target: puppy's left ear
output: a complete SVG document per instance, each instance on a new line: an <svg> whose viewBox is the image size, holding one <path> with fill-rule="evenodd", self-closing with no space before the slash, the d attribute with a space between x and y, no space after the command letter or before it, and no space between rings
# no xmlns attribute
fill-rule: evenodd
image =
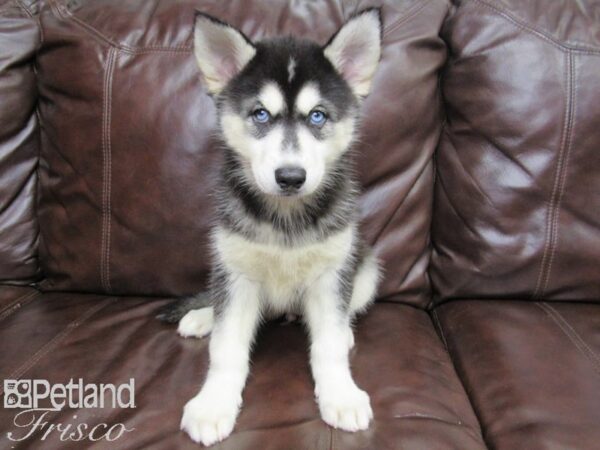
<svg viewBox="0 0 600 450"><path fill-rule="evenodd" d="M350 86L356 96L364 97L369 93L372 79L381 56L382 21L380 8L369 8L359 12L349 19L333 36L323 49L325 55Z"/></svg>
<svg viewBox="0 0 600 450"><path fill-rule="evenodd" d="M230 25L204 13L196 12L194 35L194 53L199 67L204 77L208 91L212 94L219 94L230 80L241 71L256 53L256 49L250 40L240 31Z"/></svg>

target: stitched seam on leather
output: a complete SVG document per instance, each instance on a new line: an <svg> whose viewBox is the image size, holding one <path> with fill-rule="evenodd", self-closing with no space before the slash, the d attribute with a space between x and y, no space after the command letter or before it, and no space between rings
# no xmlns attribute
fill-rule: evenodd
<svg viewBox="0 0 600 450"><path fill-rule="evenodd" d="M130 46L118 43L109 38L97 29L86 22L80 19L67 9L53 0L52 3L59 14L61 18L71 20L106 43L119 49L131 53L175 52L190 52L194 47L190 45L184 45L167 47L155 45L143 46ZM432 0L426 0L422 2L416 2L406 11L404 15L399 18L384 30L383 34L386 35L394 31L405 22L416 15L429 4Z"/></svg>
<svg viewBox="0 0 600 450"><path fill-rule="evenodd" d="M490 4L483 0L471 0L471 1L487 8L496 13L517 27L546 41L550 44L564 51L571 51L583 54L589 54L600 55L600 49L592 46L582 46L576 47L571 44L558 41L552 36L528 23L524 22L524 20L514 16L504 9L498 6Z"/></svg>
<svg viewBox="0 0 600 450"><path fill-rule="evenodd" d="M596 366L600 369L600 357L585 341L574 328L561 313L548 303L544 302L543 305L554 313L557 319L559 319L570 331L574 338L576 338L594 361Z"/></svg>
<svg viewBox="0 0 600 450"><path fill-rule="evenodd" d="M28 7L19 0L15 0L15 3L19 9L20 8L29 18L34 18L33 14L32 13Z"/></svg>
<svg viewBox="0 0 600 450"><path fill-rule="evenodd" d="M0 321L1 321L8 317L21 308L29 303L41 294L39 291L32 291L34 292L29 292L21 296L14 300L4 308L0 312Z"/></svg>
<svg viewBox="0 0 600 450"><path fill-rule="evenodd" d="M23 375L37 364L43 357L56 348L59 343L63 340L74 330L96 313L116 300L116 298L110 298L89 308L79 317L70 323L59 333L50 340L27 361L7 377L9 379L20 379ZM0 396L4 393L4 387L0 385Z"/></svg>
<svg viewBox="0 0 600 450"><path fill-rule="evenodd" d="M572 132L573 118L574 91L573 87L574 77L574 71L573 56L571 52L566 53L565 73L567 88L567 99L565 107L564 119L560 147L552 191L547 211L546 221L545 244L538 276L533 296L533 298L540 298L544 293L547 287L549 281L551 262L553 260L557 241L557 232L560 202L566 174L566 159L570 152L570 136Z"/></svg>
<svg viewBox="0 0 600 450"><path fill-rule="evenodd" d="M111 133L110 133L112 114L112 85L114 70L115 59L118 55L116 50L114 50L110 73L108 95L107 132L107 155L108 159L107 182L107 221L106 262L105 268L106 270L106 281L109 292L111 290L110 273L110 260L111 238L111 215L112 211L111 204L111 199L112 195L111 191L112 185L112 156Z"/></svg>
<svg viewBox="0 0 600 450"><path fill-rule="evenodd" d="M44 36L39 14L34 14L28 6L24 4L21 0L15 0L17 5L32 19L36 21L36 26L38 29L40 39L40 43L44 41Z"/></svg>
<svg viewBox="0 0 600 450"><path fill-rule="evenodd" d="M121 51L126 53L134 55L156 53L154 54L186 54L191 53L192 49L191 47L189 48L182 47L179 49L174 48L168 49L163 49L141 48L134 49L128 48L120 48Z"/></svg>
<svg viewBox="0 0 600 450"><path fill-rule="evenodd" d="M111 230L111 176L112 170L111 151L111 137L110 133L111 125L112 83L114 68L114 63L117 51L116 47L111 47L108 52L104 78L103 93L103 111L102 134L103 172L102 203L102 223L101 246L100 277L102 286L107 292L111 292L110 273L110 252Z"/></svg>
<svg viewBox="0 0 600 450"><path fill-rule="evenodd" d="M600 356L594 352L594 351L585 341L562 315L554 308L546 302L536 303L536 305L546 312L579 351L581 353L589 360L597 373L600 374Z"/></svg>
<svg viewBox="0 0 600 450"><path fill-rule="evenodd" d="M66 8L59 4L54 0L52 3L61 18L71 20L109 45L116 47L125 52L136 54L149 53L187 53L193 50L193 45L183 45L167 47L158 45L140 46L131 46L115 42L97 29L79 18ZM408 8L404 15L399 18L385 29L382 34L385 36L394 31L404 23L412 18L422 11L432 0L426 0L421 2L416 2Z"/></svg>
<svg viewBox="0 0 600 450"><path fill-rule="evenodd" d="M167 52L165 53L172 52L177 53L188 52L193 49L191 45L184 45L168 47L153 45L142 47L134 47L118 43L112 40L94 27L79 18L66 8L59 4L56 0L52 0L51 2L53 12L56 12L60 18L72 21L86 31L107 44L129 53L149 53L154 52L158 53Z"/></svg>
<svg viewBox="0 0 600 450"><path fill-rule="evenodd" d="M432 0L423 0L425 1L417 2L413 3L404 13L404 14L391 24L387 28L383 30L383 37L388 35L400 27L404 23L415 16L423 10Z"/></svg>
<svg viewBox="0 0 600 450"><path fill-rule="evenodd" d="M446 350L449 351L449 349L445 335L438 316L437 311L436 309L432 309L432 313L433 321L435 325L439 332L439 334Z"/></svg>
<svg viewBox="0 0 600 450"><path fill-rule="evenodd" d="M564 165L561 176L559 191L556 203L554 222L553 229L554 233L551 251L545 280L542 289L542 293L546 291L550 280L553 263L556 255L556 250L558 242L559 236L558 230L561 205L564 192L572 147L573 133L575 126L576 117L575 110L576 112L577 90L576 73L573 54L569 52L570 64L570 84L571 88L570 115L570 123L567 132L566 152L564 156Z"/></svg>

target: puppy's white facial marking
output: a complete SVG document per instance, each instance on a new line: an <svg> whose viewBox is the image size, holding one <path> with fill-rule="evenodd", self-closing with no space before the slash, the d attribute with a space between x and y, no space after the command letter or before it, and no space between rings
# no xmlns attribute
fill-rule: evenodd
<svg viewBox="0 0 600 450"><path fill-rule="evenodd" d="M276 116L282 112L285 108L285 104L284 97L280 89L277 84L272 82L267 82L263 87L260 92L259 96L259 100L263 106L272 116Z"/></svg>
<svg viewBox="0 0 600 450"><path fill-rule="evenodd" d="M293 161L287 161L291 157L282 152L284 137L284 132L281 126L276 126L262 138L257 138L249 131L247 122L236 113L225 110L221 117L221 126L226 143L234 150L243 157L250 167L248 174L254 181L259 189L267 194L276 195L279 190L274 174L276 169L286 164L293 165Z"/></svg>
<svg viewBox="0 0 600 450"><path fill-rule="evenodd" d="M221 116L221 127L223 135L228 146L243 156L249 159L251 149L250 140L253 139L248 133L244 119L232 111L224 110Z"/></svg>
<svg viewBox="0 0 600 450"><path fill-rule="evenodd" d="M321 96L318 88L316 84L312 83L307 83L300 91L296 99L295 106L297 111L303 115L307 116L313 108L319 104L321 100Z"/></svg>
<svg viewBox="0 0 600 450"><path fill-rule="evenodd" d="M288 64L287 71L288 69L288 83L291 83L295 75L296 64L297 64L294 58L290 57Z"/></svg>
<svg viewBox="0 0 600 450"><path fill-rule="evenodd" d="M274 195L278 193L278 186L275 179L275 170L284 164L285 156L282 151L284 138L284 131L281 126L277 126L263 138L252 142L252 156L250 160L253 176L258 186L263 192Z"/></svg>
<svg viewBox="0 0 600 450"><path fill-rule="evenodd" d="M354 137L355 127L355 121L354 117L347 117L334 124L332 135L326 139L326 145L329 150L327 153L327 162L329 163L336 159L348 149Z"/></svg>

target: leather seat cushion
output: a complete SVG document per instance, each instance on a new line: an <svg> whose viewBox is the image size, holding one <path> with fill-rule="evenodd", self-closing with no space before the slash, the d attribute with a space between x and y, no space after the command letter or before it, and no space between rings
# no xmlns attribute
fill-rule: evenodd
<svg viewBox="0 0 600 450"><path fill-rule="evenodd" d="M482 425L484 437L489 446L496 449L596 449L600 440L600 305L588 303L545 303L497 301L456 301L440 306L436 311L446 342Z"/></svg>
<svg viewBox="0 0 600 450"><path fill-rule="evenodd" d="M313 396L313 385L309 371L306 336L299 324L272 323L262 329L253 353L253 365L244 396L244 405L234 432L219 448L230 449L283 448L306 449L402 448L406 449L441 448L479 449L484 448L476 418L450 360L427 314L413 307L382 302L358 322L355 346L351 356L356 382L371 395L375 419L369 431L352 434L331 429L321 421ZM0 374L1 378L47 379L51 384L81 378L87 383L123 383L135 378L136 409L66 409L53 415L51 423L122 423L136 429L112 444L124 448L198 448L179 428L182 407L201 387L207 365L207 340L184 339L177 336L174 327L158 323L152 312L165 301L158 299L106 297L76 294L48 293L39 296L3 319L0 334L3 350L0 354ZM11 424L16 410L2 409L0 413L0 447L11 447L5 433L16 428ZM81 443L64 443L52 434L43 444L43 448L80 448ZM39 433L25 442L32 448L42 448ZM98 448L107 448L106 442L99 441Z"/></svg>

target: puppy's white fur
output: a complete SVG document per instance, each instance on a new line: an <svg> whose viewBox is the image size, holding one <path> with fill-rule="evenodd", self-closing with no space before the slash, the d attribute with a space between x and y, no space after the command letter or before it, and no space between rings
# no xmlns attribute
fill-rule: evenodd
<svg viewBox="0 0 600 450"><path fill-rule="evenodd" d="M220 262L235 276L243 275L251 279L260 281L263 306L274 310L277 315L289 311L291 304L298 296L298 292L303 292L320 278L324 272L341 267L347 258L355 235L354 229L350 227L320 242L296 247L287 247L269 243L265 244L248 241L240 235L221 230L216 231L215 246Z"/></svg>
<svg viewBox="0 0 600 450"><path fill-rule="evenodd" d="M273 82L267 82L262 88L259 94L258 98L264 108L269 111L272 116L276 116L284 110L285 106L285 100L283 94L277 84Z"/></svg>
<svg viewBox="0 0 600 450"><path fill-rule="evenodd" d="M298 95L296 99L295 106L298 112L305 116L307 116L313 108L314 108L320 103L321 97L318 87L315 83L308 83L303 86Z"/></svg>

